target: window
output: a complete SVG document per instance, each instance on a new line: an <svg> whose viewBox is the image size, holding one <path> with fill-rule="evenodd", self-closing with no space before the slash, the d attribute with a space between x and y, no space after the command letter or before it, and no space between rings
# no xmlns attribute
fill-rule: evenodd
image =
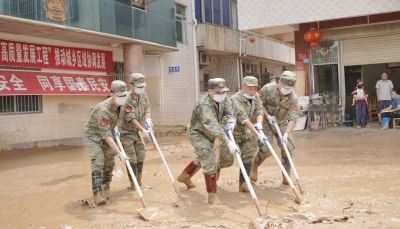
<svg viewBox="0 0 400 229"><path fill-rule="evenodd" d="M186 22L185 11L185 7L178 5L176 5L176 15L175 13L176 19L176 33L177 41L180 42L185 43L186 39Z"/></svg>
<svg viewBox="0 0 400 229"><path fill-rule="evenodd" d="M18 114L37 113L41 113L43 112L42 105L42 96L40 95L3 95L5 96L0 96L0 115L3 114Z"/></svg>
<svg viewBox="0 0 400 229"><path fill-rule="evenodd" d="M195 15L198 22L204 22L231 28L231 18L232 20L231 8L234 7L232 0L196 0L195 3Z"/></svg>

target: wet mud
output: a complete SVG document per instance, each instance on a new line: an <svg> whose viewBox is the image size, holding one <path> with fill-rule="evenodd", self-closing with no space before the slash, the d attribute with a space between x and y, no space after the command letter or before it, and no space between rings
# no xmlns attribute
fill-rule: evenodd
<svg viewBox="0 0 400 229"><path fill-rule="evenodd" d="M400 228L400 145L398 141L400 132L396 130L381 131L375 128L358 130L354 128L339 127L316 132L297 132L293 134L296 146L293 157L304 192L301 204L296 204L294 194L290 187L282 184L281 172L271 156L259 168L258 180L253 186L264 215L260 217L249 193L238 193L239 165L235 162L233 166L221 171L217 192L219 199L225 204L212 206L207 203L204 178L200 171L191 179L198 187L187 191L182 183L177 183L182 195L190 200L190 204L177 207L174 203L177 196L159 155L152 143L146 144L147 154L142 178L144 185L142 190L147 206L146 211L149 215L149 221L144 220L137 212L143 207L136 192L128 190L129 183L125 166L117 157L111 185L111 196L103 207L94 205L91 190L90 165L84 147L59 147L26 151L7 152L6 156L0 154L0 228L165 228ZM174 177L178 176L183 169L195 156L193 149L183 136L160 136L158 140ZM274 146L279 155L278 147Z"/></svg>

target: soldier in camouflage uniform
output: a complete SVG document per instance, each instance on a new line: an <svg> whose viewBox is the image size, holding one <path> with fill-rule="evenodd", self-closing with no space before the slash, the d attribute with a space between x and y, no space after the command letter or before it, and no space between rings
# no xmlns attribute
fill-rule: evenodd
<svg viewBox="0 0 400 229"><path fill-rule="evenodd" d="M84 133L86 137L86 147L91 161L92 181L92 187L95 203L99 205L107 203L105 197L108 197L110 188L110 184L112 177L112 171L115 164L114 158L115 152L119 152L119 156L122 161L129 159L121 152L111 136L115 134L113 130L117 123L120 117L120 106L125 103L127 94L128 94L126 84L122 81L116 80L111 83L111 97L93 107L90 114L89 119L84 125Z"/></svg>
<svg viewBox="0 0 400 229"><path fill-rule="evenodd" d="M197 156L182 172L178 177L177 180L184 183L187 187L189 189L196 187L191 181L191 177L201 168L203 168L203 173L205 177L206 189L208 193L208 202L211 204L220 204L220 202L216 195L216 174L217 170L216 155L213 149L214 145L214 141L217 137L222 142L228 145L229 150L232 154L239 151L234 143L230 141L224 130L221 123L226 123L225 127L225 131L233 130L236 120L234 116L230 100L226 97L226 91L230 90L225 86L225 80L220 78L216 78L208 80L209 88L208 93L198 100L193 110L191 120L186 129L186 134L190 142L195 149Z"/></svg>
<svg viewBox="0 0 400 229"><path fill-rule="evenodd" d="M141 139L140 134L147 136L151 142L150 132L148 129L152 127L152 121L150 117L150 112L148 99L146 93L144 92L146 84L145 81L145 76L139 73L133 73L131 76L131 82L129 94L123 110L123 122L120 128L121 130L121 142L125 151L130 159L129 162L140 186L142 186L142 179L143 165L145 158L145 146ZM129 172L128 175L130 181L130 185L129 189L136 190L130 174ZM144 126L140 125L144 120Z"/></svg>
<svg viewBox="0 0 400 229"><path fill-rule="evenodd" d="M264 116L265 116L263 124L264 132L272 145L274 135L278 141L278 144L281 149L282 164L289 175L290 176L291 167L282 144L283 143L287 145L288 150L291 156L295 146L294 141L290 134L293 130L298 119L299 115L298 102L298 98L294 91L293 92L296 82L296 75L292 72L288 71L284 71L280 78L280 82L267 84L259 91L259 95L263 104ZM261 143L258 144L260 149L254 159L251 167L250 178L253 181L257 181L258 167L268 157L272 155L267 147ZM284 133L281 140L280 139L274 126L275 121L279 126L281 133ZM288 185L288 182L283 175L282 185Z"/></svg>
<svg viewBox="0 0 400 229"><path fill-rule="evenodd" d="M261 128L262 130L263 116L262 103L257 93L258 89L258 79L252 76L246 76L243 80L243 89L235 94L230 98L237 120L233 133L236 143L238 144L241 151L241 159L248 175L249 174L252 161L257 150L257 138L264 138L265 136L258 133L252 123L256 123L256 127ZM230 167L234 161L234 156L229 151L228 147L224 144L220 144L219 149L220 151L217 170L217 179L218 181L221 168ZM250 192L246 184L242 171L240 171L239 178L239 192Z"/></svg>

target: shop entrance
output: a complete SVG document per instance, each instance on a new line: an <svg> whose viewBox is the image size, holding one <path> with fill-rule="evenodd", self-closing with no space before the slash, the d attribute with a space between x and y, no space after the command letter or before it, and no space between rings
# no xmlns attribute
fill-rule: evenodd
<svg viewBox="0 0 400 229"><path fill-rule="evenodd" d="M391 80L394 86L394 90L400 88L400 64L397 68L397 65L393 63L378 63L380 64L357 65L349 66L345 66L345 86L346 98L345 113L355 115L355 109L352 105L352 99L351 92L355 89L357 79L361 79L363 82L364 88L368 93L370 98L371 98L369 102L373 102L369 106L378 106L375 102L376 94L376 84L381 78L380 76L382 72L386 72L388 76L388 80ZM373 116L371 117L373 118L377 116L373 114L368 114Z"/></svg>

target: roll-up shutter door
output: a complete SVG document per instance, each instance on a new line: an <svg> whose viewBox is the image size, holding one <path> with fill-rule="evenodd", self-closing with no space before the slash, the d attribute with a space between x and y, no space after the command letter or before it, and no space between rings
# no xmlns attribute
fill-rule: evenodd
<svg viewBox="0 0 400 229"><path fill-rule="evenodd" d="M390 35L370 37L353 39L343 40L343 62L344 66L359 65L381 63L400 62L400 34L396 34L394 35Z"/></svg>

